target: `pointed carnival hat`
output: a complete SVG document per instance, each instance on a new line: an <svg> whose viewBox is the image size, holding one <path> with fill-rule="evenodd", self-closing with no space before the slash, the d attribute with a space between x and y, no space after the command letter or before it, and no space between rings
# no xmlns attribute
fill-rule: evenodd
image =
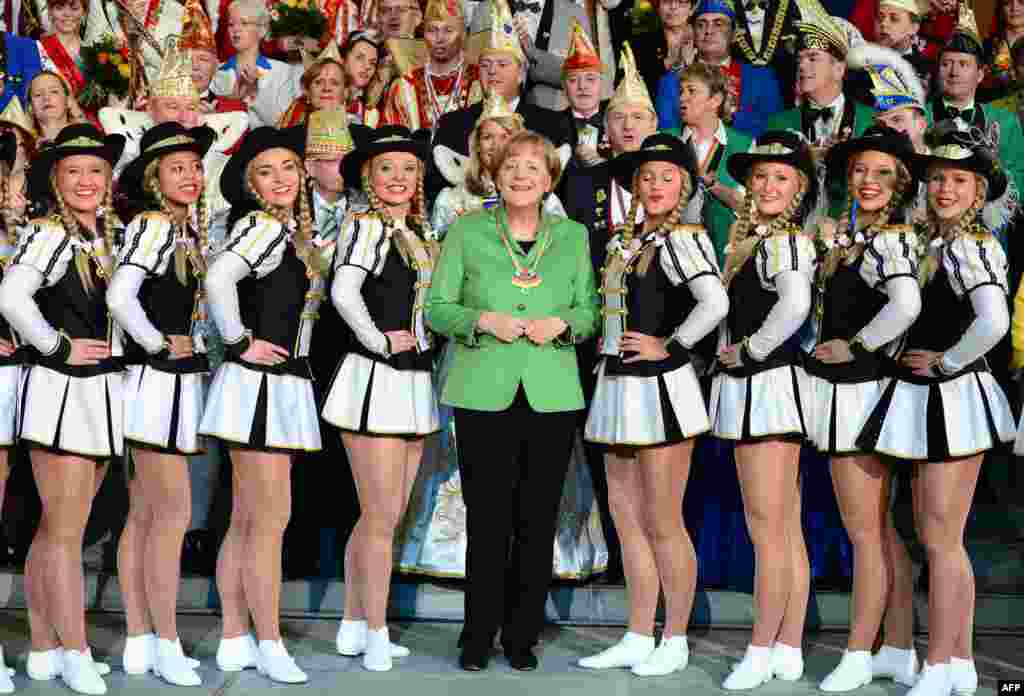
<svg viewBox="0 0 1024 696"><path fill-rule="evenodd" d="M523 120L522 116L511 109L506 99L500 94L493 90L486 93L483 103L481 114L476 121L475 128L479 126L483 121L496 118L516 118L522 126Z"/></svg>
<svg viewBox="0 0 1024 696"><path fill-rule="evenodd" d="M986 60L985 51L974 13L964 0L960 0L958 10L958 18L957 23L949 40L939 53L949 52L966 53L974 56L983 64Z"/></svg>
<svg viewBox="0 0 1024 696"><path fill-rule="evenodd" d="M182 33L178 46L179 50L200 50L218 54L211 21L203 8L201 0L188 0L185 4L185 13L182 28Z"/></svg>
<svg viewBox="0 0 1024 696"><path fill-rule="evenodd" d="M423 20L424 24L431 21L450 21L455 22L462 32L465 33L465 15L461 0L430 0L426 7Z"/></svg>
<svg viewBox="0 0 1024 696"><path fill-rule="evenodd" d="M651 112L657 114L645 83L637 68L636 62L631 48L628 42L624 42L621 57L621 61L624 74L609 102L606 114L628 104L640 105L648 108Z"/></svg>
<svg viewBox="0 0 1024 696"><path fill-rule="evenodd" d="M912 65L894 50L877 44L867 43L851 48L846 61L851 68L863 69L871 79L876 113L882 113L901 108L915 108L925 113L925 90Z"/></svg>
<svg viewBox="0 0 1024 696"><path fill-rule="evenodd" d="M317 55L312 52L302 50L301 53L304 71L308 71L313 66L319 63L330 61L336 62L340 65L345 65L337 43L332 37L328 42L325 48Z"/></svg>
<svg viewBox="0 0 1024 696"><path fill-rule="evenodd" d="M562 73L563 80L570 72L579 71L587 71L604 72L604 66L588 35L578 20L574 18L572 23L568 54L563 62Z"/></svg>
<svg viewBox="0 0 1024 696"><path fill-rule="evenodd" d="M511 55L521 65L525 64L526 60L513 20L513 16L506 0L491 0L491 25L489 31L485 32L479 54L481 56L496 53Z"/></svg>
<svg viewBox="0 0 1024 696"><path fill-rule="evenodd" d="M349 127L347 113L344 108L332 108L314 111L309 115L306 125L307 130L306 141L306 159L321 159L333 160L343 157L353 150L355 146Z"/></svg>
<svg viewBox="0 0 1024 696"><path fill-rule="evenodd" d="M17 128L28 138L34 143L37 138L32 122L23 108L20 99L14 95L0 114L0 125L9 125Z"/></svg>
<svg viewBox="0 0 1024 696"><path fill-rule="evenodd" d="M794 24L797 33L795 37L791 37L790 50L795 53L805 49L816 49L828 52L841 60L845 60L850 48L850 40L846 28L834 17L829 14L818 0L796 0L799 10L800 20Z"/></svg>
<svg viewBox="0 0 1024 696"><path fill-rule="evenodd" d="M164 59L160 66L158 73L151 83L149 92L151 97L178 97L187 98L199 102L199 94L192 79L192 62L190 52L180 47L179 36L169 36L165 42Z"/></svg>

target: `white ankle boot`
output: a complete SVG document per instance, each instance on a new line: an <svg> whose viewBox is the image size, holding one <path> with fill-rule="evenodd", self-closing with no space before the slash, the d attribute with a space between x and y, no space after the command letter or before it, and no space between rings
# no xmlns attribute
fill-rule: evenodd
<svg viewBox="0 0 1024 696"><path fill-rule="evenodd" d="M216 656L216 660L219 670L227 672L234 672L257 667L259 660L259 651L255 640L251 633L233 638L221 639Z"/></svg>
<svg viewBox="0 0 1024 696"><path fill-rule="evenodd" d="M257 666L259 673L266 676L275 682L295 684L308 682L308 675L300 669L287 651L281 640L273 641L263 640L259 642L258 651L259 656Z"/></svg>
<svg viewBox="0 0 1024 696"><path fill-rule="evenodd" d="M646 660L634 666L631 671L636 676L664 676L683 669L687 666L689 654L688 649L688 642L686 636L672 636L667 638L663 636L659 645Z"/></svg>
<svg viewBox="0 0 1024 696"><path fill-rule="evenodd" d="M0 646L0 694L7 694L14 693L15 687L11 677L13 670L9 670L6 665L4 658L2 646Z"/></svg>
<svg viewBox="0 0 1024 696"><path fill-rule="evenodd" d="M96 660L91 651L91 647L87 647L85 652L93 662L95 668L98 674L102 677L111 674L111 669L107 663L101 662Z"/></svg>
<svg viewBox="0 0 1024 696"><path fill-rule="evenodd" d="M143 675L152 670L156 657L156 637L152 632L137 636L128 636L125 641L122 660L124 672L130 675Z"/></svg>
<svg viewBox="0 0 1024 696"><path fill-rule="evenodd" d="M950 663L931 665L926 660L913 688L908 692L907 696L951 696L952 688L951 668Z"/></svg>
<svg viewBox="0 0 1024 696"><path fill-rule="evenodd" d="M336 648L338 653L344 656L354 657L363 654L366 650L368 625L366 620L355 620L341 619L336 637ZM391 642L391 657L395 658L408 657L410 653L409 649Z"/></svg>
<svg viewBox="0 0 1024 696"><path fill-rule="evenodd" d="M913 686L917 679L918 663L916 652L913 647L909 649L901 649L889 646L883 645L878 652L872 658L872 667L873 677L877 679L891 679L906 686Z"/></svg>
<svg viewBox="0 0 1024 696"><path fill-rule="evenodd" d="M90 696L100 696L107 693L107 686L96 670L94 663L90 654L84 651L63 650L63 665L60 673L63 680L69 688L76 692Z"/></svg>
<svg viewBox="0 0 1024 696"><path fill-rule="evenodd" d="M156 659L153 668L154 675L163 679L171 684L179 686L201 686L201 680L184 653L179 640L172 641L165 639L157 639Z"/></svg>
<svg viewBox="0 0 1024 696"><path fill-rule="evenodd" d="M628 631L618 643L595 655L583 658L578 661L579 666L591 669L632 668L647 660L655 650L655 641L653 636L646 636Z"/></svg>
<svg viewBox="0 0 1024 696"><path fill-rule="evenodd" d="M958 696L973 696L978 687L978 676L973 659L964 659L953 656L951 659L951 670L952 692Z"/></svg>
<svg viewBox="0 0 1024 696"><path fill-rule="evenodd" d="M26 672L30 679L40 681L48 681L59 677L63 666L63 651L61 647L45 651L29 651L26 663Z"/></svg>
<svg viewBox="0 0 1024 696"><path fill-rule="evenodd" d="M363 667L370 671L389 671L392 667L392 654L388 628L384 626L378 629L367 631L365 651L363 657Z"/></svg>
<svg viewBox="0 0 1024 696"><path fill-rule="evenodd" d="M801 648L787 645L777 641L772 648L772 668L774 677L784 681L797 681L803 676L804 664Z"/></svg>
<svg viewBox="0 0 1024 696"><path fill-rule="evenodd" d="M723 683L723 689L730 690L746 690L753 689L773 679L773 649L765 646L748 645L743 660L734 667L732 672Z"/></svg>
<svg viewBox="0 0 1024 696"><path fill-rule="evenodd" d="M855 651L846 650L838 666L821 682L820 687L822 691L835 693L855 690L869 684L873 679L872 656L869 650Z"/></svg>

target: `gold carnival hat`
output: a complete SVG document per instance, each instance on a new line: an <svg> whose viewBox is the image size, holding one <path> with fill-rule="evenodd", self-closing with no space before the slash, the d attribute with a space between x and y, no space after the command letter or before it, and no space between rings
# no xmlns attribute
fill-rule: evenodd
<svg viewBox="0 0 1024 696"><path fill-rule="evenodd" d="M964 0L960 0L958 11L958 21L949 40L939 53L950 52L957 52L976 56L983 65L986 61L985 54L982 41L974 13Z"/></svg>
<svg viewBox="0 0 1024 696"><path fill-rule="evenodd" d="M850 49L846 62L851 68L864 70L871 80L876 114L904 107L916 108L925 113L925 90L912 65L894 50L876 44L867 43Z"/></svg>
<svg viewBox="0 0 1024 696"><path fill-rule="evenodd" d="M491 26L489 31L483 32L482 42L479 51L479 56L495 53L511 54L521 66L526 60L513 20L513 16L506 0L491 0Z"/></svg>
<svg viewBox="0 0 1024 696"><path fill-rule="evenodd" d="M485 96L480 117L476 121L476 126L479 126L485 120L497 118L516 118L523 126L523 120L522 116L511 109L506 99L498 93L494 91L489 91Z"/></svg>
<svg viewBox="0 0 1024 696"><path fill-rule="evenodd" d="M20 99L15 95L10 100L7 105L0 114L0 125L10 125L16 127L34 143L37 138L32 122L23 108Z"/></svg>
<svg viewBox="0 0 1024 696"><path fill-rule="evenodd" d="M628 42L624 42L621 57L621 62L624 73L623 77L612 96L608 105L606 113L609 113L627 104L634 104L643 106L657 114L645 83L638 70L633 52Z"/></svg>
<svg viewBox="0 0 1024 696"><path fill-rule="evenodd" d="M306 159L337 159L346 155L354 149L354 143L349 128L347 114L344 108L331 108L312 112L309 116L307 122Z"/></svg>
<svg viewBox="0 0 1024 696"><path fill-rule="evenodd" d="M847 34L839 24L825 9L818 0L796 0L800 13L800 21L794 22L797 33L789 46L793 53L806 49L816 49L829 52L844 62L851 46Z"/></svg>
<svg viewBox="0 0 1024 696"><path fill-rule="evenodd" d="M455 22L462 32L465 33L465 16L461 0L430 0L426 7L423 20L424 24L431 21L450 21Z"/></svg>
<svg viewBox="0 0 1024 696"><path fill-rule="evenodd" d="M151 97L183 97L198 102L200 97L192 78L192 61L189 51L181 49L179 43L179 37L169 36L165 44L164 59L160 66L158 74L151 83L149 92Z"/></svg>
<svg viewBox="0 0 1024 696"><path fill-rule="evenodd" d="M185 7L185 13L182 28L182 33L178 46L179 50L200 50L218 54L211 21L203 8L201 0L187 0Z"/></svg>
<svg viewBox="0 0 1024 696"><path fill-rule="evenodd" d="M574 17L571 29L572 34L570 38L568 53L562 67L562 74L563 80L570 72L583 70L604 72L604 66L590 39L580 23Z"/></svg>
<svg viewBox="0 0 1024 696"><path fill-rule="evenodd" d="M304 71L309 69L314 65L326 61L333 61L341 65L345 64L344 63L338 44L332 37L328 42L326 47L318 55L302 50L301 53Z"/></svg>

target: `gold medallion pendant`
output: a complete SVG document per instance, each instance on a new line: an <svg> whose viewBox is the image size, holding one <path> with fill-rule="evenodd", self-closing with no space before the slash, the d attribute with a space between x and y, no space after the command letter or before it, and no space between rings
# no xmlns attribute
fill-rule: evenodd
<svg viewBox="0 0 1024 696"><path fill-rule="evenodd" d="M524 268L520 268L513 274L512 281L513 285L523 289L535 288L541 284L542 280L538 273L530 269Z"/></svg>

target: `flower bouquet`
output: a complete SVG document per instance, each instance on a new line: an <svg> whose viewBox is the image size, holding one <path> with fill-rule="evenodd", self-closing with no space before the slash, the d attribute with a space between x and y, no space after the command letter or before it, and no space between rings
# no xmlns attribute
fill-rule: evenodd
<svg viewBox="0 0 1024 696"><path fill-rule="evenodd" d="M128 95L131 73L131 62L128 48L116 40L114 36L107 34L92 44L82 46L80 55L88 82L78 99L81 105L87 108L94 109L106 106L110 97L124 98Z"/></svg>
<svg viewBox="0 0 1024 696"><path fill-rule="evenodd" d="M274 4L271 10L271 23L270 30L272 38L295 37L306 37L320 40L327 29L327 20L316 0L283 0Z"/></svg>

